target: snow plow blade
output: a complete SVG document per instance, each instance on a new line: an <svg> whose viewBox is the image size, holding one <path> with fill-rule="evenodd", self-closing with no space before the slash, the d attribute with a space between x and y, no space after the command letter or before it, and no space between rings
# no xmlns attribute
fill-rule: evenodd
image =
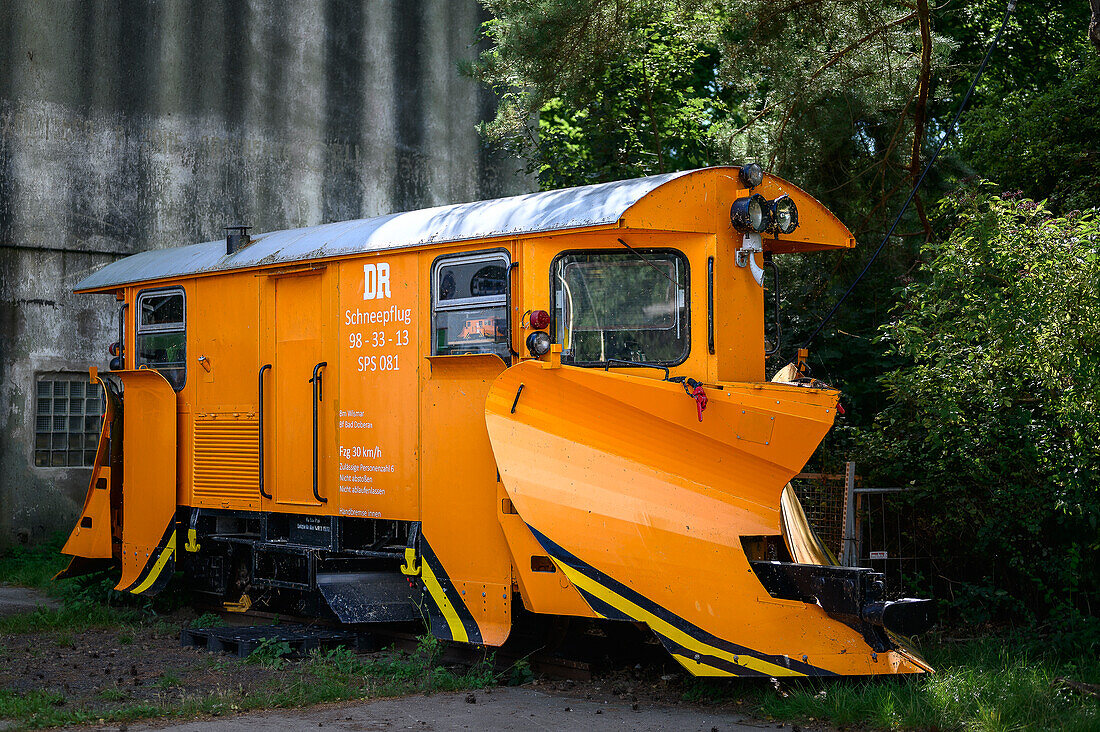
<svg viewBox="0 0 1100 732"><path fill-rule="evenodd" d="M114 589L139 594L156 594L166 585L174 570L176 549L175 515L176 505L176 394L161 374L154 370L113 371L111 377L122 384L121 398L116 387L106 388L108 404L91 482L81 516L62 552L73 557L68 568L56 576L62 578L113 566L122 568L121 577Z"/></svg>
<svg viewBox="0 0 1100 732"><path fill-rule="evenodd" d="M830 614L810 596L794 599L772 596L754 570L745 546L761 541L781 544L780 499L784 487L800 470L833 423L838 395L835 390L766 383L727 384L707 388L708 404L699 421L696 403L678 382L528 361L504 371L495 381L486 401L486 422L502 481L511 503L548 556L598 616L645 623L688 671L697 676L767 676L858 675L930 671L927 665L893 643L881 627L862 619Z"/></svg>

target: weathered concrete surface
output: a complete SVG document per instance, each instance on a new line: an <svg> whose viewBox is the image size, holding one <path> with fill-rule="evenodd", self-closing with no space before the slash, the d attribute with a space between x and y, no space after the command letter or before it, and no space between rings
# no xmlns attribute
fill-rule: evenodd
<svg viewBox="0 0 1100 732"><path fill-rule="evenodd" d="M493 111L493 98L457 72L458 61L473 56L480 15L476 0L404 2L341 0L297 3L275 0L127 0L117 3L8 0L0 5L0 548L17 533L34 538L68 526L76 515L89 477L86 469L33 467L35 378L53 371L84 372L91 365L106 366L106 349L114 338L114 302L110 297L72 296L70 287L92 268L132 252L219 238L226 223L245 223L263 231L506 195L527 189L515 163L493 155L480 144L474 126Z"/></svg>
<svg viewBox="0 0 1100 732"><path fill-rule="evenodd" d="M39 607L55 609L60 606L57 601L44 595L36 590L22 587L0 586L0 617L28 612L32 611Z"/></svg>
<svg viewBox="0 0 1100 732"><path fill-rule="evenodd" d="M613 730L662 731L669 730L710 732L715 729L725 732L755 732L764 727L775 729L781 725L762 723L739 714L689 706L666 707L642 705L635 711L629 703L588 700L548 694L529 689L497 688L488 693L481 691L475 692L476 703L467 703L465 692L401 698L291 712L283 710L218 719L211 719L159 728L176 732L233 732L260 729L299 730L335 729L342 730L529 730L533 729L591 731ZM155 728L147 726L131 726L131 730Z"/></svg>

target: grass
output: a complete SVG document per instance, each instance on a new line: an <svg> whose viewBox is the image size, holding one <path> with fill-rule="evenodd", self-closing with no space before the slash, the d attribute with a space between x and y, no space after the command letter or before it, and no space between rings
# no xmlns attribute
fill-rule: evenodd
<svg viewBox="0 0 1100 732"><path fill-rule="evenodd" d="M67 566L69 558L59 553L64 541L64 534L55 534L49 541L27 547L17 546L10 549L0 557L0 581L15 585L36 588L50 593L57 588L51 581L53 576Z"/></svg>
<svg viewBox="0 0 1100 732"><path fill-rule="evenodd" d="M227 689L200 696L187 696L158 703L139 702L108 709L69 708L63 695L36 692L20 695L0 691L0 717L15 721L10 730L28 729L86 723L127 722L151 718L192 718L207 715L214 716L263 709L306 706L327 702L402 695L420 692L449 691L482 688L499 683L490 658L463 672L439 666L442 645L433 637L425 637L416 652L409 654L393 652L365 659L345 648L316 652L304 661L288 664L280 675L258 690L249 692ZM99 694L106 701L123 702L129 697L126 691L108 688ZM179 683L165 673L162 689Z"/></svg>
<svg viewBox="0 0 1100 732"><path fill-rule="evenodd" d="M934 675L918 677L822 680L784 683L776 689L754 689L749 700L758 714L776 720L795 722L826 722L843 728L971 730L985 732L1006 732L1010 730L1100 730L1100 700L1074 691L1060 679L1100 684L1100 662L1093 653L1060 654L1038 648L1034 639L1019 637L987 637L959 643L936 641L927 644L922 653L937 670ZM690 685L685 697L697 700L721 700L745 691L743 687L700 681Z"/></svg>
<svg viewBox="0 0 1100 732"><path fill-rule="evenodd" d="M1100 685L1100 661L1087 644L1060 643L1060 651L1041 645L1034 637L984 637L965 642L929 641L921 651L938 672L928 677L824 680L784 683L778 690L740 682L697 681L689 683L683 697L690 701L738 700L762 716L790 722L824 722L846 728L974 730L984 732L1051 729L1100 730L1100 700L1079 693L1060 679ZM276 676L257 691L221 690L209 694L168 698L157 703L130 702L129 692L115 688L104 689L98 696L115 707L79 707L57 692L32 691L23 694L0 690L0 719L14 720L17 729L97 722L125 722L154 717L187 718L269 708L303 706L317 703L424 692L480 688L502 682L522 683L532 677L529 667L518 665L497 676L488 661L462 672L440 666L441 644L427 635L413 654L391 653L364 658L342 648L318 653L301 662L287 661L285 644L271 643L247 659L272 671ZM61 609L40 608L27 613L0 618L0 633L51 633L60 646L72 645L76 633L93 628L120 628L119 644L134 642L132 629L140 625L170 634L177 629L156 615L164 606L112 592L110 581L100 576L53 583L51 577L66 564L58 552L60 539L47 545L14 549L0 559L0 581L42 589L62 600ZM165 674L156 685L167 691L181 684L173 674ZM214 657L210 669L221 671L238 662ZM206 614L192 625L220 625L220 617Z"/></svg>

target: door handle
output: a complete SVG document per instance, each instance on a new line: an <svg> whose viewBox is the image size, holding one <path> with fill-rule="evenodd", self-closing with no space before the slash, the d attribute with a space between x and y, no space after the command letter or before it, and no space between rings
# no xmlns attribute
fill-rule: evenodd
<svg viewBox="0 0 1100 732"><path fill-rule="evenodd" d="M316 500L321 503L327 503L327 499L320 495L318 489L318 405L322 399L322 382L321 369L327 366L327 362L320 362L313 368L313 376L310 380L313 387L313 493Z"/></svg>

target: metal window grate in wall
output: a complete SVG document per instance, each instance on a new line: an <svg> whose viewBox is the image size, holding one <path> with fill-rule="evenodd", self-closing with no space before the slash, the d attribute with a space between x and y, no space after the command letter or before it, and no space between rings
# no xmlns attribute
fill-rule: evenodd
<svg viewBox="0 0 1100 732"><path fill-rule="evenodd" d="M86 374L52 374L47 377L39 377L36 386L36 409L34 462L36 467L86 467L94 464L104 408L101 386L88 383Z"/></svg>

